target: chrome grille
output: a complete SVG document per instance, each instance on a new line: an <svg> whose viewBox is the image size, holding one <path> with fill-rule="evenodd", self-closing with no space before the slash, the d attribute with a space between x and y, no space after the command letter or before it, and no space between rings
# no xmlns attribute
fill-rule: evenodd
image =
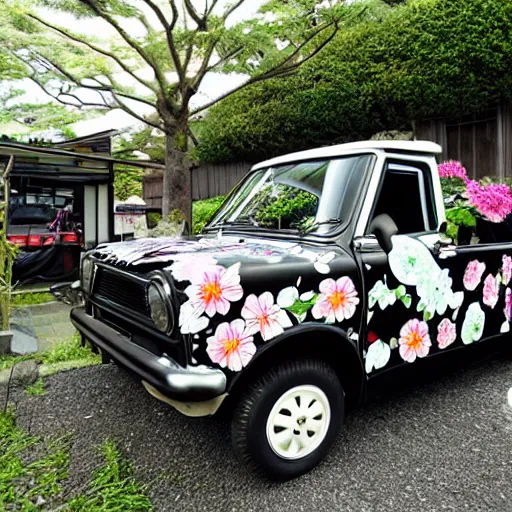
<svg viewBox="0 0 512 512"><path fill-rule="evenodd" d="M119 272L98 266L94 280L93 293L94 297L108 301L114 306L119 306L146 316L150 317L149 305L147 301L146 284L135 277L131 277L122 272Z"/></svg>

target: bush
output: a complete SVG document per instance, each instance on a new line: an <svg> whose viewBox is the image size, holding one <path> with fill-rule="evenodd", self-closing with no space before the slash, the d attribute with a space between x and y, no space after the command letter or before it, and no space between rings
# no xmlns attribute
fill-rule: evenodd
<svg viewBox="0 0 512 512"><path fill-rule="evenodd" d="M218 196L209 199L194 201L192 210L193 234L197 234L201 233L206 224L207 224L226 198L223 196Z"/></svg>

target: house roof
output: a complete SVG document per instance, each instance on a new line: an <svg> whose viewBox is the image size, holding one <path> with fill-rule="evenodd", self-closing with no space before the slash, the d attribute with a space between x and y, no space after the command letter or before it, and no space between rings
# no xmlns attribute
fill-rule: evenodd
<svg viewBox="0 0 512 512"><path fill-rule="evenodd" d="M143 169L164 169L163 165L152 162L145 161L116 159L110 156L91 153L82 153L51 147L40 147L31 145L5 141L0 141L0 157L7 157L13 155L17 160L34 164L35 162L39 167L50 166L54 166L64 165L67 169L74 168L81 171L91 170L97 172L108 168L108 164L122 165L132 167L137 167Z"/></svg>
<svg viewBox="0 0 512 512"><path fill-rule="evenodd" d="M259 163L253 166L252 170L268 167L299 161L326 158L331 158L349 154L379 150L406 153L416 153L429 154L433 155L442 153L442 149L440 145L427 141L361 141L312 149L280 156Z"/></svg>

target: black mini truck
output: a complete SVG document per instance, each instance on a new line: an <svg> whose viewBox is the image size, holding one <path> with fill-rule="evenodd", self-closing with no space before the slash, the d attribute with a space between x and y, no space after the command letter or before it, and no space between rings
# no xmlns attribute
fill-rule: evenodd
<svg viewBox="0 0 512 512"><path fill-rule="evenodd" d="M71 311L71 319L79 332L105 355L138 376L149 393L189 416L209 416L221 409L232 412L232 438L234 450L248 466L275 479L289 479L313 468L325 455L336 438L348 405L365 401L369 388L400 369L435 368L451 354L453 360L492 338L506 344L512 313L512 243L456 246L438 233L446 218L436 159L442 148L433 143L388 141L345 144L282 156L256 165L228 197L200 237L145 239L102 245L87 253L82 262L81 282L86 304Z"/></svg>

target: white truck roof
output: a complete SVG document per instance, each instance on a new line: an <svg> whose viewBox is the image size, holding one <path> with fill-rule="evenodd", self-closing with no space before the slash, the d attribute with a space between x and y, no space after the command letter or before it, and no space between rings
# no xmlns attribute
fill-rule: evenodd
<svg viewBox="0 0 512 512"><path fill-rule="evenodd" d="M297 161L324 158L331 158L360 151L377 150L427 154L433 155L442 153L441 145L428 141L397 141L386 140L382 141L363 141L322 147L304 151L287 154L264 161L254 165L252 170L284 164Z"/></svg>

